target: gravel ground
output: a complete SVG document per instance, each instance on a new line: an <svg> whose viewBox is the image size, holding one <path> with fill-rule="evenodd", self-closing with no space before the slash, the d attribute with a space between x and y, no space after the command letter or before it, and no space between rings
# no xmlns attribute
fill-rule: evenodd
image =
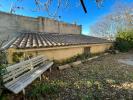
<svg viewBox="0 0 133 100"><path fill-rule="evenodd" d="M53 70L51 73L47 72L43 75L43 81L36 80L35 82L26 88L27 95L23 96L21 92L19 95L14 95L11 93L7 91L4 92L4 96L3 97L8 100L18 100L23 99L30 100L37 100L35 99L42 100L91 100L133 100L133 66L126 65L118 63L118 59L127 59L133 57L133 51L128 53L110 54L99 58L95 60L89 61L79 65L72 68L66 69L61 71L57 70ZM41 94L37 95L38 91L37 93L36 91L34 95L29 95L34 93L32 92L35 91L39 83L40 84L52 84L52 88L50 86L46 86L51 88L48 89L44 91L46 92L38 92ZM53 89L52 91L49 91L49 89Z"/></svg>

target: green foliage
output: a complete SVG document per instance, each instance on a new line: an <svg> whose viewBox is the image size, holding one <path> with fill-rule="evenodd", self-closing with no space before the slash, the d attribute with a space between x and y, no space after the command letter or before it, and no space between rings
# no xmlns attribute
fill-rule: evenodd
<svg viewBox="0 0 133 100"><path fill-rule="evenodd" d="M23 57L23 52L17 52L13 53L13 62L17 63L20 62L20 61Z"/></svg>
<svg viewBox="0 0 133 100"><path fill-rule="evenodd" d="M0 66L1 66L6 63L7 63L6 56L6 52L2 51L0 51Z"/></svg>
<svg viewBox="0 0 133 100"><path fill-rule="evenodd" d="M133 48L133 31L128 31L126 32L118 32L116 39L115 48L121 51L122 52L126 52Z"/></svg>
<svg viewBox="0 0 133 100"><path fill-rule="evenodd" d="M0 97L2 93L4 87L3 86L2 76L6 71L5 67L7 66L6 53L7 52L1 51L0 52Z"/></svg>

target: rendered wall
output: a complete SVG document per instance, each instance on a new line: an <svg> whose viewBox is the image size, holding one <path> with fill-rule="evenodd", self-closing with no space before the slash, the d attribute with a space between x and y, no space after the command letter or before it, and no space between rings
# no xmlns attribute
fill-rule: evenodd
<svg viewBox="0 0 133 100"><path fill-rule="evenodd" d="M10 39L11 38L20 32L27 31L25 32L34 31L47 32L52 33L69 34L81 34L81 26L80 26L73 24L66 23L57 21L58 20L54 20L49 18L40 17L36 18L23 16L10 14L8 13L0 12L0 40L3 39L4 39L9 35L10 35Z"/></svg>
<svg viewBox="0 0 133 100"><path fill-rule="evenodd" d="M51 33L67 34L81 34L81 26L78 26L74 24L68 24L64 22L60 22L56 20L51 19L42 17L40 17L38 18L39 22L39 26L40 24L39 29L40 32L44 32L44 31L49 33L53 32Z"/></svg>
<svg viewBox="0 0 133 100"><path fill-rule="evenodd" d="M9 34L10 38L11 38L17 34L19 33L17 32L30 31L37 31L38 29L38 20L34 18L21 16L9 14L7 13L0 12L0 40L3 39L5 39Z"/></svg>
<svg viewBox="0 0 133 100"><path fill-rule="evenodd" d="M97 45L91 46L90 51L92 54L105 52L107 50L113 45L111 44L103 44L101 45Z"/></svg>
<svg viewBox="0 0 133 100"><path fill-rule="evenodd" d="M107 50L113 45L111 44L103 44L99 45L91 45L83 47L81 46L82 47L78 46L80 47L75 47L60 49L54 49L42 51L38 51L38 55L43 55L47 57L52 60L54 59L57 60L61 60L69 58L75 56L75 55L84 53L84 48L86 47L90 47L90 53L93 54L105 52Z"/></svg>
<svg viewBox="0 0 133 100"><path fill-rule="evenodd" d="M94 54L95 53L99 53L106 52L104 51L108 49L112 46L111 42L110 44L102 44L94 45L94 44L86 46L72 47L68 48L70 47L66 48L60 48L62 49L56 48L48 50L35 50L29 51L31 50L27 50L23 51L25 52L25 55L30 55L32 54L33 56L42 55L46 56L47 58L53 60L53 59L56 60L60 60L58 61L64 60L68 58L73 57L75 55L84 53L84 47L90 47L90 53ZM10 49L9 51L12 51L8 54L11 54L8 56L11 56L13 51L14 52L15 52L15 48L14 50ZM9 63L12 63L12 57L8 57L9 59L8 58ZM16 51L18 52L20 50ZM20 51L21 53L22 51L22 50Z"/></svg>
<svg viewBox="0 0 133 100"><path fill-rule="evenodd" d="M47 57L49 57L47 58L54 60L52 59L59 60L67 59L74 56L75 55L84 53L83 52L83 48L79 47L80 48L69 48L63 49L59 49L55 50L57 49L54 50L42 51L37 54L42 55L43 55Z"/></svg>

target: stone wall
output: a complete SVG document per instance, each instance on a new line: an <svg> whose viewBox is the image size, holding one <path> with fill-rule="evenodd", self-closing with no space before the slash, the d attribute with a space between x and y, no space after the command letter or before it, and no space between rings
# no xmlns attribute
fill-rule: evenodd
<svg viewBox="0 0 133 100"><path fill-rule="evenodd" d="M9 13L1 12L0 13L0 40L3 39L4 39L9 35L11 37L12 37L17 34L24 31L36 31L53 33L68 34L81 34L81 26L80 26L73 24L69 24L64 22L60 22L56 20L47 18L41 17L36 18L23 16L10 14Z"/></svg>

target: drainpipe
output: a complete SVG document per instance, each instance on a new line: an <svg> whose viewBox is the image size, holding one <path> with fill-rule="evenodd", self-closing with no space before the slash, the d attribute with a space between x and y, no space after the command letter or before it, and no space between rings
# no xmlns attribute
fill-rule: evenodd
<svg viewBox="0 0 133 100"><path fill-rule="evenodd" d="M38 17L39 23L39 32L43 32L43 18L42 17Z"/></svg>
<svg viewBox="0 0 133 100"><path fill-rule="evenodd" d="M60 22L61 16L59 16L58 21L58 31L60 35Z"/></svg>
<svg viewBox="0 0 133 100"><path fill-rule="evenodd" d="M45 20L46 20L44 16L43 21L43 31L46 32L45 27L45 23L46 25Z"/></svg>
<svg viewBox="0 0 133 100"><path fill-rule="evenodd" d="M80 29L80 34L82 34L82 25L79 25Z"/></svg>

